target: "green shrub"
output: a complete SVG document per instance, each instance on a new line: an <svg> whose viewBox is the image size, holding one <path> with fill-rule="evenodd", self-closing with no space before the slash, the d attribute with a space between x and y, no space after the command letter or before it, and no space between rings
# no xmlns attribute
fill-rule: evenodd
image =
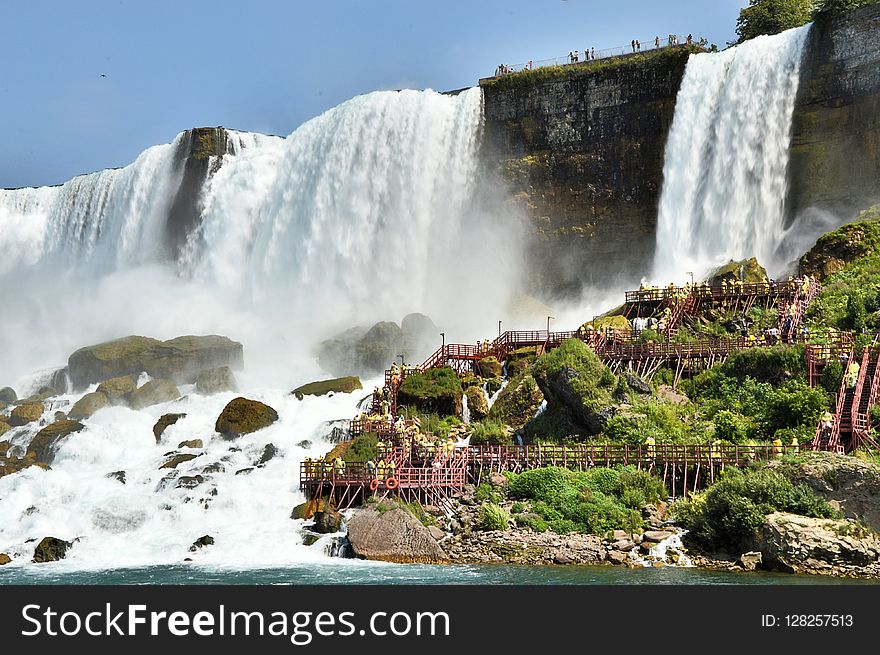
<svg viewBox="0 0 880 655"><path fill-rule="evenodd" d="M542 468L531 469L517 475L511 480L509 490L512 495L517 498L543 501L549 504L555 503L565 490L571 478L571 472L557 467L546 467Z"/></svg>
<svg viewBox="0 0 880 655"><path fill-rule="evenodd" d="M561 534L567 534L579 531L576 523L568 519L558 519L550 522L549 526L552 531Z"/></svg>
<svg viewBox="0 0 880 655"><path fill-rule="evenodd" d="M519 514L525 512L525 507L524 503L518 501L514 502L511 508L511 514Z"/></svg>
<svg viewBox="0 0 880 655"><path fill-rule="evenodd" d="M470 440L470 445L513 445L513 435L508 435L502 422L497 419L486 418L481 421L472 424L472 430Z"/></svg>
<svg viewBox="0 0 880 655"><path fill-rule="evenodd" d="M668 498L668 493L662 480L648 473L633 466L621 467L619 474L617 492L621 497L628 491L638 491L645 500L638 507L642 506L647 503L655 503Z"/></svg>
<svg viewBox="0 0 880 655"><path fill-rule="evenodd" d="M506 510L498 505L491 503L483 505L480 509L478 527L482 530L498 530L502 531L507 530L509 526L510 516Z"/></svg>
<svg viewBox="0 0 880 655"><path fill-rule="evenodd" d="M676 503L673 509L677 521L689 529L693 539L707 547L735 552L738 548L749 547L769 514L776 511L790 512L807 516L830 518L839 516L828 503L816 497L809 488L801 485L796 486L779 472L766 468L741 470L727 468L720 481L696 498L684 503Z"/></svg>
<svg viewBox="0 0 880 655"><path fill-rule="evenodd" d="M376 461L377 457L377 445L378 439L375 433L365 433L354 438L344 455L344 460L349 463L363 463L369 460Z"/></svg>
<svg viewBox="0 0 880 655"><path fill-rule="evenodd" d="M742 443L746 438L748 434L748 424L742 416L734 412L727 410L721 410L714 415L713 420L715 427L715 434L718 438L729 441L733 443Z"/></svg>
<svg viewBox="0 0 880 655"><path fill-rule="evenodd" d="M500 503L502 499L500 494L488 483L481 483L476 487L474 495L475 501L482 502Z"/></svg>
<svg viewBox="0 0 880 655"><path fill-rule="evenodd" d="M549 523L541 517L534 514L517 514L515 519L516 523L519 527L525 527L537 532L546 532L549 528Z"/></svg>

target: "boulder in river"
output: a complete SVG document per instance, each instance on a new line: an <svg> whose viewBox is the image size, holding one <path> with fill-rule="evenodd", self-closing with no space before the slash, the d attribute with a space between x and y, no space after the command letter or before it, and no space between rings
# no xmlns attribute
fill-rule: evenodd
<svg viewBox="0 0 880 655"><path fill-rule="evenodd" d="M153 427L153 433L157 443L159 443L166 428L174 424L182 418L186 417L186 413L169 413L161 416Z"/></svg>
<svg viewBox="0 0 880 655"><path fill-rule="evenodd" d="M81 399L76 402L68 413L68 417L72 419L85 419L91 417L94 413L110 404L109 398L102 392L96 391L84 395Z"/></svg>
<svg viewBox="0 0 880 655"><path fill-rule="evenodd" d="M34 563L43 563L57 561L65 558L68 551L73 543L53 537L45 537L35 548L33 559Z"/></svg>
<svg viewBox="0 0 880 655"><path fill-rule="evenodd" d="M204 535L195 541L189 548L190 552L196 552L198 549L215 544L214 538L209 535Z"/></svg>
<svg viewBox="0 0 880 655"><path fill-rule="evenodd" d="M66 420L57 421L41 429L34 437L28 447L26 457L45 464L51 464L54 458L57 445L61 440L69 435L83 430L85 426L77 421L64 419Z"/></svg>
<svg viewBox="0 0 880 655"><path fill-rule="evenodd" d="M278 414L273 408L259 401L238 397L228 403L216 421L215 428L224 438L231 439L263 429L278 420Z"/></svg>
<svg viewBox="0 0 880 655"><path fill-rule="evenodd" d="M120 376L106 380L97 387L96 391L105 394L109 400L111 404L126 404L126 397L137 389L137 382L134 375Z"/></svg>
<svg viewBox="0 0 880 655"><path fill-rule="evenodd" d="M13 427L22 426L40 419L44 411L44 405L39 402L26 402L17 406L12 410L8 419L8 424Z"/></svg>
<svg viewBox="0 0 880 655"><path fill-rule="evenodd" d="M146 383L128 396L130 406L134 409L142 409L153 405L176 400L180 397L180 393L177 387L173 381L166 379L155 379Z"/></svg>
<svg viewBox="0 0 880 655"><path fill-rule="evenodd" d="M409 510L392 503L392 508L382 512L378 508L368 505L356 510L348 523L348 538L355 556L364 559L403 563L441 563L447 560L446 554L428 530Z"/></svg>
<svg viewBox="0 0 880 655"><path fill-rule="evenodd" d="M363 388L360 379L356 376L349 376L339 378L317 381L303 385L295 389L290 393L301 401L306 395L321 396L331 393L349 393Z"/></svg>
<svg viewBox="0 0 880 655"><path fill-rule="evenodd" d="M237 390L237 382L233 372L229 366L222 366L201 371L196 379L196 391L201 394L206 395L210 395L229 391L233 392Z"/></svg>
<svg viewBox="0 0 880 655"><path fill-rule="evenodd" d="M342 516L339 512L333 511L321 511L314 514L314 523L311 529L315 532L322 534L330 534L338 531L342 523Z"/></svg>
<svg viewBox="0 0 880 655"><path fill-rule="evenodd" d="M0 390L0 402L4 403L9 404L16 402L18 398L15 390L10 387L5 387Z"/></svg>

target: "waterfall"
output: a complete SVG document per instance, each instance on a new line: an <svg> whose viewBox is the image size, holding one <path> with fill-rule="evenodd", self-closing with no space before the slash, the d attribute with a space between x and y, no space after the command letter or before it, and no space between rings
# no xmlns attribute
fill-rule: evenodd
<svg viewBox="0 0 880 655"><path fill-rule="evenodd" d="M658 217L654 280L681 280L688 269L702 275L725 261L755 256L772 273L788 262L780 261L775 252L784 231L784 207L792 116L799 82L801 60L810 25L773 35L758 37L723 52L692 55L688 61L666 147L662 190Z"/></svg>

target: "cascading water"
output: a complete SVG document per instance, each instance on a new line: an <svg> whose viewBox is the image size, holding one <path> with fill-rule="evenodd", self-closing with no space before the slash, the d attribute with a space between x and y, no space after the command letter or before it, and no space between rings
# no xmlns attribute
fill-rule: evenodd
<svg viewBox="0 0 880 655"><path fill-rule="evenodd" d="M775 252L784 233L784 207L792 115L798 87L801 61L809 25L772 36L761 36L717 54L697 54L690 57L676 102L675 113L665 152L664 177L658 217L654 280L680 280L688 270L701 274L726 261L754 256L773 273L788 262L780 261Z"/></svg>
<svg viewBox="0 0 880 655"><path fill-rule="evenodd" d="M303 500L298 488L299 461L328 452L328 421L356 416L361 394L295 399L288 390L320 376L310 346L328 335L322 325L363 323L374 317L398 317L418 308L439 322L469 316L468 303L496 319L492 298L502 303L517 260L513 227L486 213L485 194L478 193L476 156L481 118L481 91L473 89L454 96L428 92L384 92L358 97L305 124L285 139L228 132L227 154L202 191L201 225L190 234L178 262L162 251L164 223L182 175L176 154L180 141L146 150L130 167L82 176L59 187L0 191L0 351L4 358L0 387L11 384L25 395L53 375L44 369L63 362L78 347L133 333L165 338L186 334L222 333L244 343L245 370L237 373L241 394L274 406L281 420L267 428L229 443L214 432L214 421L234 393L202 395L191 385L179 387L183 398L137 411L121 406L103 408L82 421L86 428L60 442L51 472L32 467L0 478L0 551L14 555L13 567L28 566L35 540L48 536L77 541L61 567L96 568L177 563L185 559L236 568L271 566L325 557L323 550L301 544L302 522L290 520L291 508ZM60 395L47 404L41 420L0 436L20 455L43 425L53 422L55 410L68 411L86 390ZM186 414L156 441L151 427L165 413ZM160 468L173 450L197 456L171 469ZM211 535L215 545L191 553L188 546L203 535ZM268 442L280 453L263 466L257 464ZM194 439L204 442L201 448L178 445Z"/></svg>

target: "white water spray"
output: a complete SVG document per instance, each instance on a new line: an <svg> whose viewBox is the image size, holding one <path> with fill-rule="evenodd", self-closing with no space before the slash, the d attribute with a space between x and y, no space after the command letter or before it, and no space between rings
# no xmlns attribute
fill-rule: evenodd
<svg viewBox="0 0 880 655"><path fill-rule="evenodd" d="M801 60L810 25L771 36L761 36L721 53L691 55L676 103L675 114L666 147L663 184L658 219L654 280L680 280L688 270L704 274L712 267L730 260L754 256L773 273L787 261L777 261L776 249L784 231L784 205L792 116L798 87Z"/></svg>

